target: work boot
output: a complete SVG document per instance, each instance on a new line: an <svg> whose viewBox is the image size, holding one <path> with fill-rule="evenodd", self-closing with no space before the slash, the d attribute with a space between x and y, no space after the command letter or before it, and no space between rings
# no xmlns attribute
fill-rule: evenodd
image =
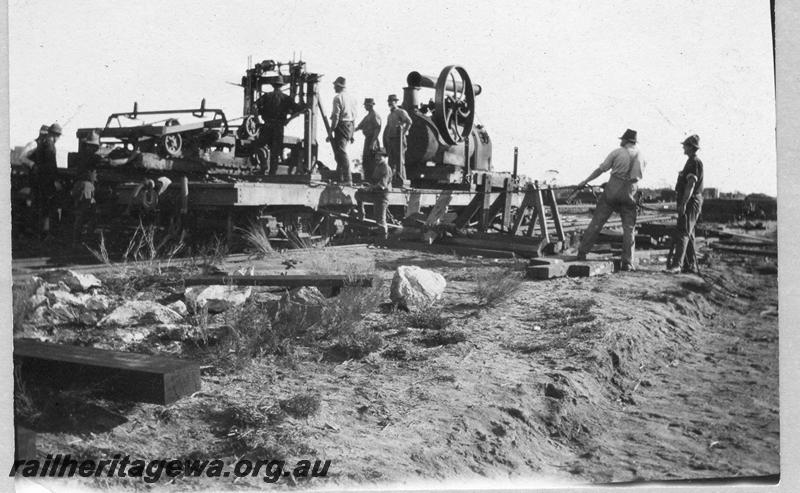
<svg viewBox="0 0 800 493"><path fill-rule="evenodd" d="M625 263L620 266L620 270L623 271L636 271L636 268L631 264Z"/></svg>
<svg viewBox="0 0 800 493"><path fill-rule="evenodd" d="M670 274L678 274L682 273L682 269L679 267L670 267L672 268L668 268L663 272Z"/></svg>

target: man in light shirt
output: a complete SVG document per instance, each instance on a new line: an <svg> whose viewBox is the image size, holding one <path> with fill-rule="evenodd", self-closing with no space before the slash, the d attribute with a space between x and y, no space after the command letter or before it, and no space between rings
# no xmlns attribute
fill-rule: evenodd
<svg viewBox="0 0 800 493"><path fill-rule="evenodd" d="M637 147L637 134L635 130L627 129L620 139L620 147L611 152L603 162L577 187L582 188L588 183L607 171L612 173L598 201L592 220L583 235L578 251L578 260L584 260L596 241L601 230L613 212L617 212L621 218L623 229L623 238L621 270L635 270L634 253L635 227L637 215L637 207L635 195L637 191L637 183L642 177L642 173L645 163Z"/></svg>
<svg viewBox="0 0 800 493"><path fill-rule="evenodd" d="M330 122L333 133L333 147L340 184L352 185L352 181L349 158L347 152L347 145L353 141L355 122L357 115L357 102L346 91L346 79L340 76L334 82L334 89L336 94L333 100L333 108Z"/></svg>
<svg viewBox="0 0 800 493"><path fill-rule="evenodd" d="M404 163L405 141L405 135L412 123L412 120L406 111L398 106L399 98L393 94L388 97L388 104L390 109L390 113L387 117L386 126L383 136L384 145L388 154L388 162L394 173L395 178L401 186L405 182L406 176Z"/></svg>

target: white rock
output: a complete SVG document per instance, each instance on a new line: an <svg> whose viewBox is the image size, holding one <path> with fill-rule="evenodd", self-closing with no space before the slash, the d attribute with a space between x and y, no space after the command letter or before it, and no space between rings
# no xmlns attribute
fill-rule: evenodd
<svg viewBox="0 0 800 493"><path fill-rule="evenodd" d="M186 289L184 296L186 300L197 308L207 307L209 313L221 313L233 307L241 305L249 298L252 293L252 287L248 287L244 288L232 286L218 285L203 287L191 287Z"/></svg>
<svg viewBox="0 0 800 493"><path fill-rule="evenodd" d="M397 304L412 309L427 305L439 299L443 295L446 285L446 279L438 273L415 266L399 266L396 271L392 281L390 299Z"/></svg>
<svg viewBox="0 0 800 493"><path fill-rule="evenodd" d="M31 305L32 308L36 308L48 302L48 298L45 295L41 294L35 294L30 297L29 301Z"/></svg>
<svg viewBox="0 0 800 493"><path fill-rule="evenodd" d="M87 291L92 288L98 288L102 286L102 284L100 280L91 273L82 274L74 271L68 270L66 275L64 281L72 290Z"/></svg>
<svg viewBox="0 0 800 493"><path fill-rule="evenodd" d="M188 312L186 305L182 300L178 300L174 302L167 305L167 307L178 313L183 316L186 316Z"/></svg>
<svg viewBox="0 0 800 493"><path fill-rule="evenodd" d="M129 301L118 307L100 321L100 326L121 326L151 324L166 324L175 323L181 320L182 316L173 310L154 301L149 301L140 300L136 301Z"/></svg>
<svg viewBox="0 0 800 493"><path fill-rule="evenodd" d="M278 308L287 313L297 310L301 311L303 320L309 324L314 324L319 322L322 318L322 314L325 303L325 298L318 288L314 287L300 287L287 292L283 295L278 303Z"/></svg>

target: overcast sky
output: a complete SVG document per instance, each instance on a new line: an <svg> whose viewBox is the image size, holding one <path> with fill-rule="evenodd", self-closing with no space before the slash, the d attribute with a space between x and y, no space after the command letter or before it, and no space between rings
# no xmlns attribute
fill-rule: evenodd
<svg viewBox="0 0 800 493"><path fill-rule="evenodd" d="M514 146L520 147L520 172L535 178L549 177L547 170L557 169L559 183L573 184L586 177L618 143L617 139L627 127L638 130L641 148L648 162L642 186L672 186L685 160L679 143L688 133L700 134L707 185L730 191L776 193L775 116L769 2L752 0L690 1L574 1L344 2L78 1L10 0L10 145L21 145L34 137L41 123L60 122L66 135L59 143L62 153L77 148L75 129L102 126L109 113L130 110L136 100L141 110L194 107L205 96L209 107L222 107L230 119L242 115L241 89L225 83L239 81L249 57L287 61L302 54L310 71L325 74L321 88L322 103L329 112L333 93L331 83L338 74L347 78L349 91L360 100L374 96L381 114L386 112L385 99L389 93L401 94L409 70L435 75L448 64L461 64L485 90L476 102L478 118L493 139L495 170L511 170ZM360 157L360 133L350 157ZM324 145L321 160L334 161Z"/></svg>

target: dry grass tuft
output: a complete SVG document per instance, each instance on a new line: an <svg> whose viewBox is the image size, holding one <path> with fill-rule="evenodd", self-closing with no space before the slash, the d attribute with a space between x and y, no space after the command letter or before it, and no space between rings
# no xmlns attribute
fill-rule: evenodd
<svg viewBox="0 0 800 493"><path fill-rule="evenodd" d="M443 330L449 327L452 322L451 318L444 316L442 308L434 304L429 305L399 315L400 322L407 327L411 327L420 329Z"/></svg>
<svg viewBox="0 0 800 493"><path fill-rule="evenodd" d="M506 269L502 270L493 270L486 275L477 278L473 293L478 300L479 305L486 307L492 307L512 297L521 287L523 280L522 276L518 270L514 269Z"/></svg>
<svg viewBox="0 0 800 493"><path fill-rule="evenodd" d="M315 414L319 411L321 400L319 394L305 393L298 394L288 399L282 400L278 403L281 409L291 416L298 418L306 418Z"/></svg>
<svg viewBox="0 0 800 493"><path fill-rule="evenodd" d="M260 259L271 255L275 253L269 239L269 233L263 224L254 220L249 224L247 228L237 228L242 234L244 240L252 254Z"/></svg>
<svg viewBox="0 0 800 493"><path fill-rule="evenodd" d="M30 281L23 283L16 283L12 285L12 303L13 331L14 333L22 331L24 322L30 315L33 312L34 308L30 300L31 296L35 293L37 287L35 283Z"/></svg>
<svg viewBox="0 0 800 493"><path fill-rule="evenodd" d="M441 346L455 344L466 341L467 337L465 333L459 330L455 330L447 329L428 333L422 336L418 341L421 344L427 347Z"/></svg>

